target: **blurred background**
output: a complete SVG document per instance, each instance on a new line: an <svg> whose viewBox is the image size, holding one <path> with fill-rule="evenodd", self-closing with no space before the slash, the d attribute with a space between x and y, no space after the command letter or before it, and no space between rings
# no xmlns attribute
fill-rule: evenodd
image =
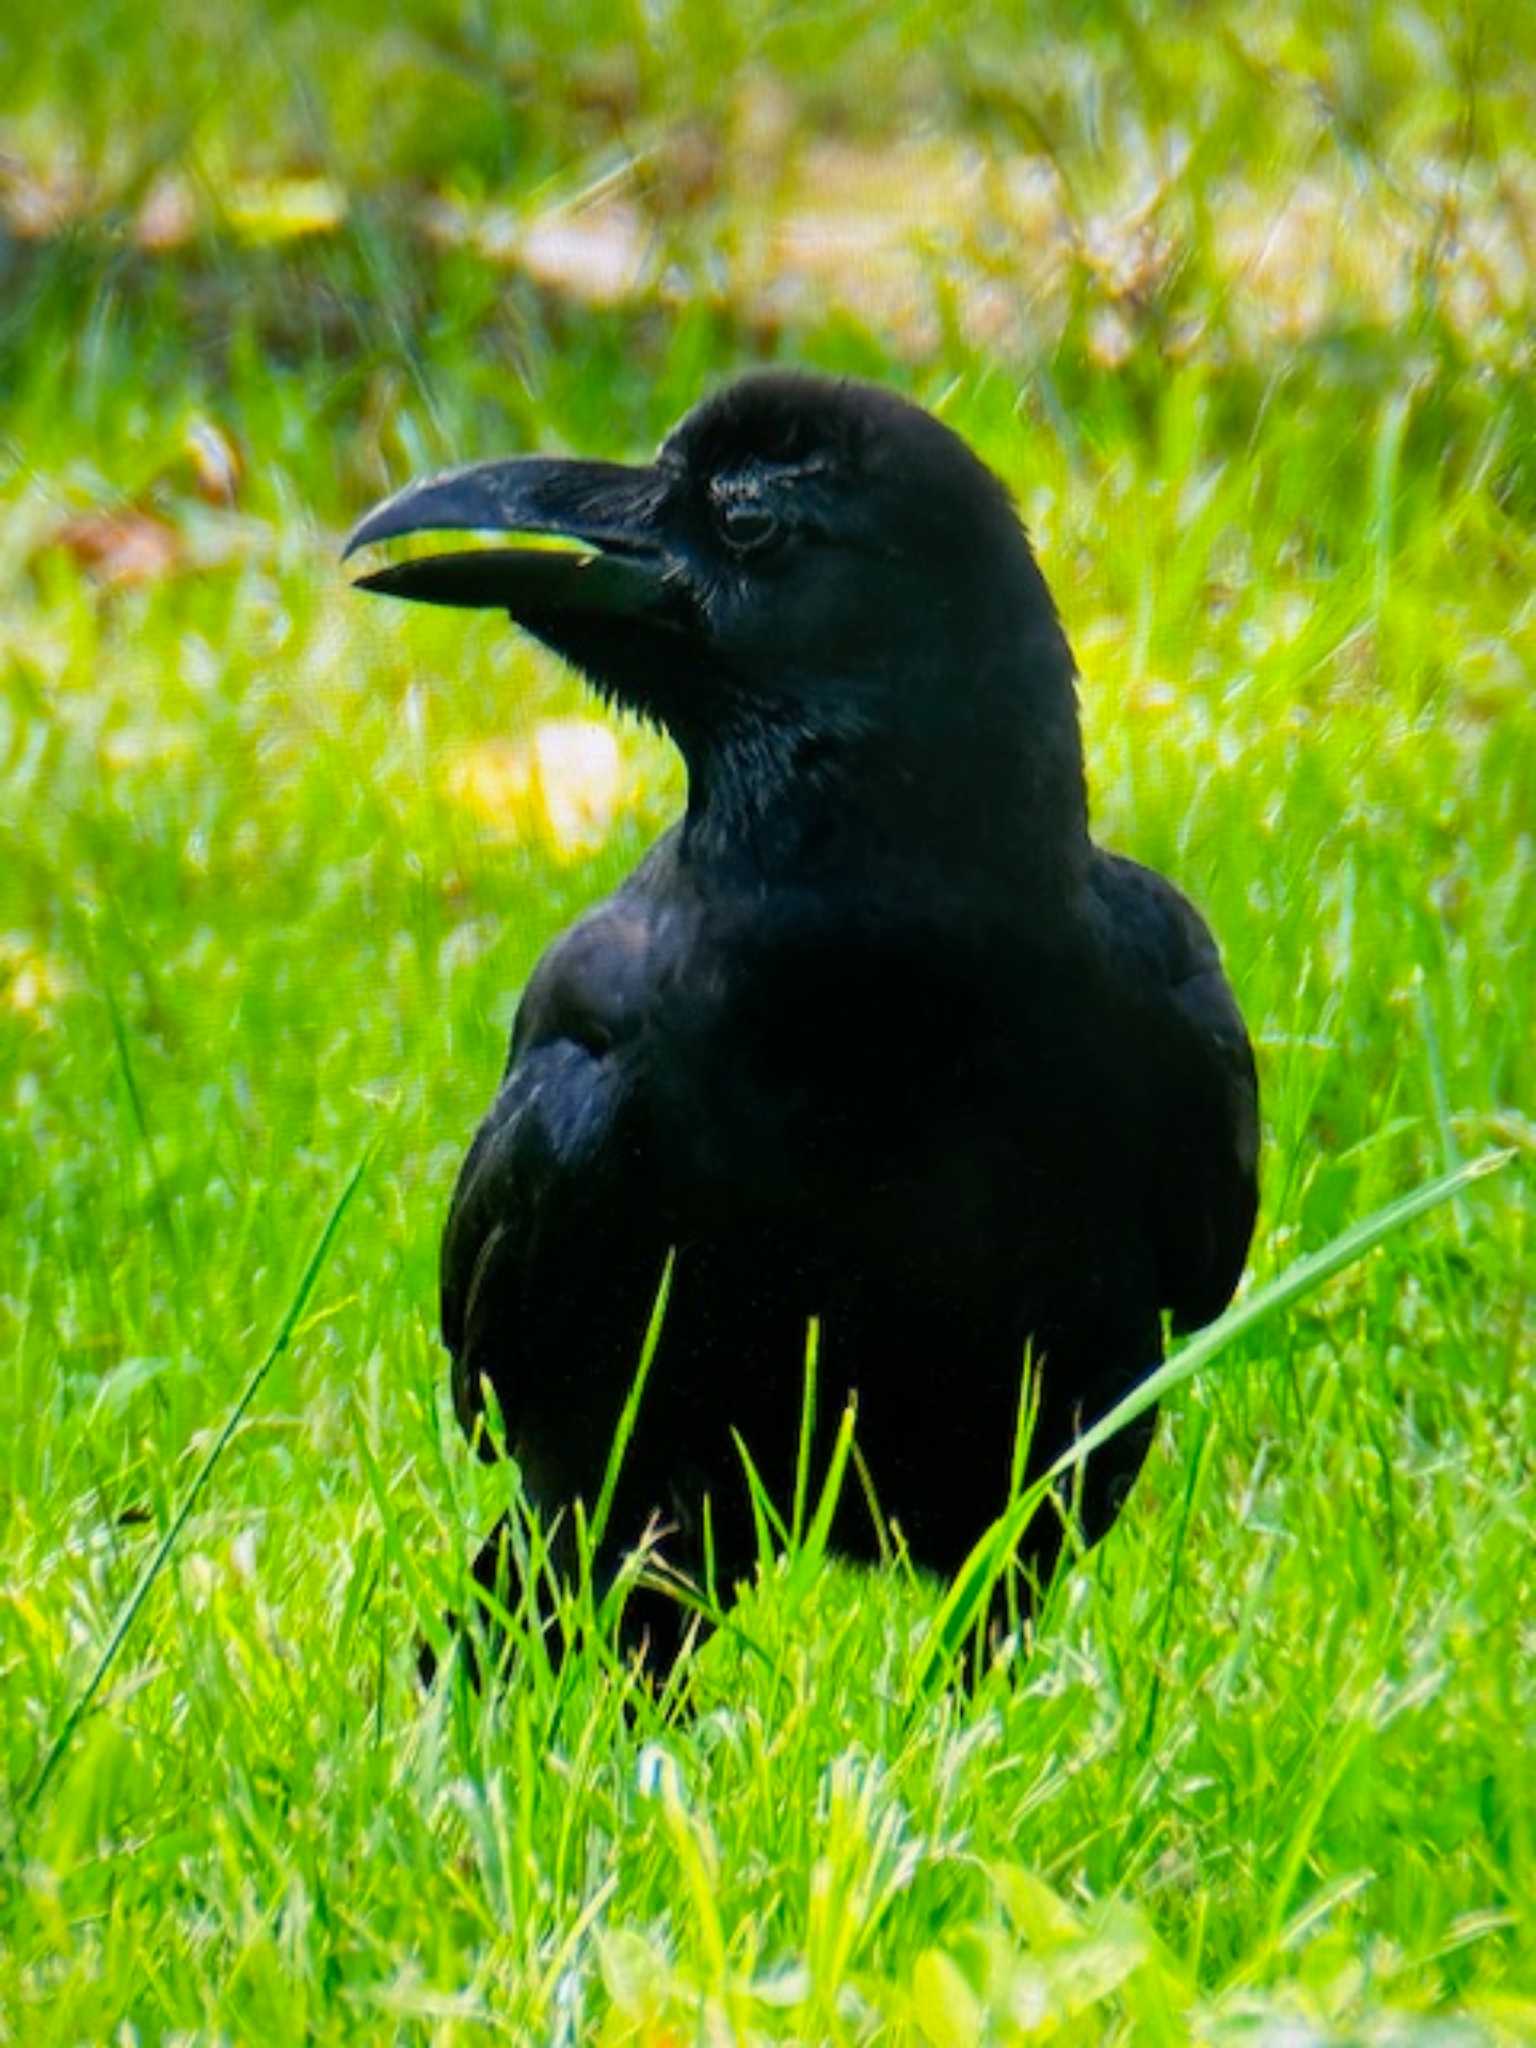
<svg viewBox="0 0 1536 2048"><path fill-rule="evenodd" d="M897 379L931 402L1025 417L1092 470L1121 433L1157 431L1179 366L1207 365L1221 416L1255 428L1272 385L1305 365L1323 390L1357 393L1355 447L1335 447L1319 474L1369 517L1368 474L1387 402L1422 439L1455 416L1454 368L1479 385L1521 370L1529 335L1533 210L1529 19L1468 6L1043 6L833 5L448 5L144 9L97 0L62 17L18 9L0 32L0 221L9 463L55 488L32 512L39 544L58 511L173 512L187 495L273 521L300 505L324 525L419 465L467 447L561 438L575 444L644 442L726 369L787 357ZM70 543L109 579L173 568L177 536L102 532ZM1529 498L1529 414L1511 423L1502 485ZM295 447L295 390L321 464Z"/></svg>

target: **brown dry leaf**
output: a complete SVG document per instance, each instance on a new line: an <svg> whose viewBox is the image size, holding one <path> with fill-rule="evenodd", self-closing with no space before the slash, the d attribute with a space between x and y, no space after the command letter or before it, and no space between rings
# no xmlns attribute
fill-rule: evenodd
<svg viewBox="0 0 1536 2048"><path fill-rule="evenodd" d="M1003 348L1059 330L1074 269L1088 272L1102 302L1090 343L1098 360L1112 366L1138 344L1129 308L1166 289L1181 257L1187 152L1176 136L1142 152L1117 207L1074 219L1055 164L1038 153L992 155L955 139L892 140L878 146L821 140L783 160L784 111L769 98L764 127L778 149L777 202L742 235L733 288L770 321L836 305L875 326L906 354L924 353L942 334L941 307L976 344ZM1531 296L1529 248L1536 226L1536 167L1521 157L1507 165L1496 189L1477 189L1449 162L1431 160L1363 185L1340 170L1309 170L1286 183L1235 181L1209 190L1210 246L1230 290L1237 323L1255 346L1311 336L1342 316L1391 323L1407 316L1418 269L1432 263L1442 307L1474 343L1502 333ZM737 180L751 161L752 105L737 111ZM1194 314L1186 314L1173 346L1187 350L1202 334Z"/></svg>
<svg viewBox="0 0 1536 2048"><path fill-rule="evenodd" d="M573 212L556 210L534 219L513 233L510 254L537 282L591 306L611 306L638 294L647 285L649 236L641 213L631 203L614 200ZM481 246L491 253L483 232Z"/></svg>
<svg viewBox="0 0 1536 2048"><path fill-rule="evenodd" d="M595 720L574 716L540 721L526 737L513 741L490 741L463 750L450 761L445 778L450 794L501 836L535 841L561 861L579 859L601 844L621 811L633 804L639 793L638 779L611 729Z"/></svg>
<svg viewBox="0 0 1536 2048"><path fill-rule="evenodd" d="M932 318L922 244L965 227L976 215L979 159L952 144L926 143L876 149L838 142L820 142L807 149L800 161L787 211L777 220L764 256L764 284L773 292L799 298L825 297L921 346Z"/></svg>
<svg viewBox="0 0 1536 2048"><path fill-rule="evenodd" d="M141 203L132 228L132 238L139 248L152 253L166 253L182 247L192 240L198 228L198 211L195 193L189 181L178 173L170 172L156 177Z"/></svg>
<svg viewBox="0 0 1536 2048"><path fill-rule="evenodd" d="M1130 358L1135 346L1135 332L1122 312L1116 306L1106 305L1096 309L1090 318L1087 345L1088 352L1093 361L1102 367L1113 369L1119 368Z"/></svg>
<svg viewBox="0 0 1536 2048"><path fill-rule="evenodd" d="M836 304L883 330L898 349L920 356L936 344L942 331L941 298L976 346L1012 347L1037 328L1045 302L1058 298L1070 248L1059 178L1048 161L1033 156L999 160L957 140L921 140L876 147L820 141L804 151L788 173L786 206L743 257L742 282L763 312L795 314L808 305Z"/></svg>
<svg viewBox="0 0 1536 2048"><path fill-rule="evenodd" d="M199 495L209 504L232 505L238 492L243 467L238 451L228 436L211 420L204 418L191 421L186 431L183 445Z"/></svg>
<svg viewBox="0 0 1536 2048"><path fill-rule="evenodd" d="M68 521L52 536L52 545L68 552L81 568L103 584L116 587L149 583L173 574L182 564L182 544L175 530L162 520L138 510L122 512L86 511Z"/></svg>
<svg viewBox="0 0 1536 2048"><path fill-rule="evenodd" d="M79 165L66 153L43 171L17 156L0 153L0 215L18 239L41 240L65 230L88 211L89 185Z"/></svg>
<svg viewBox="0 0 1536 2048"><path fill-rule="evenodd" d="M718 195L727 160L720 136L713 124L701 119L681 123L665 134L648 156L645 173L647 199L653 213L669 216L687 215L705 205Z"/></svg>
<svg viewBox="0 0 1536 2048"><path fill-rule="evenodd" d="M607 307L637 296L649 287L655 266L651 254L651 237L643 213L631 202L611 196L577 205L556 206L532 217L502 205L478 210L457 199L438 196L424 203L419 219L429 239L447 246L471 246L489 262L523 269L538 283L590 306Z"/></svg>

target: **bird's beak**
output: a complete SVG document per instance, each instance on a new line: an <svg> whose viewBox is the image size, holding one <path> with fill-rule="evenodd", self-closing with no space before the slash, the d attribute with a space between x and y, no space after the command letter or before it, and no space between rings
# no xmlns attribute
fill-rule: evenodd
<svg viewBox="0 0 1536 2048"><path fill-rule="evenodd" d="M350 533L342 559L373 543L424 531L471 531L555 536L578 543L578 551L512 547L445 553L387 566L358 578L356 587L392 596L452 606L502 609L535 632L548 628L552 639L585 620L631 620L686 629L693 610L679 564L657 535L666 482L657 470L595 461L534 457L466 466L409 484L371 511Z"/></svg>

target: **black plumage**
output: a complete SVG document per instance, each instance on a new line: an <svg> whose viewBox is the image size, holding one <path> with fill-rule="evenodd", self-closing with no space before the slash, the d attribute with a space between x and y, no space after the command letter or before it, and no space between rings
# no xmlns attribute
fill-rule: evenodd
<svg viewBox="0 0 1536 2048"><path fill-rule="evenodd" d="M596 1495L669 1248L677 1255L670 1305L604 1543L607 1570L659 1515L671 1562L697 1572L706 1494L720 1583L749 1567L753 1535L734 1430L782 1499L794 1469L807 1318L819 1317L822 1441L856 1388L859 1441L881 1504L921 1565L951 1572L1005 1501L1025 1349L1041 1368L1036 1468L1160 1361L1164 1310L1181 1331L1215 1317L1238 1281L1255 1217L1258 1092L1249 1042L1206 926L1168 881L1090 842L1072 657L1006 489L949 429L888 391L767 372L744 379L690 412L645 468L537 458L476 466L409 487L362 522L350 546L424 528L567 535L583 553L514 547L407 562L363 579L368 588L431 601L502 607L612 699L663 723L688 766L687 811L622 887L552 943L522 996L505 1077L459 1177L442 1250L442 1316L458 1416L472 1433L492 1385L531 1500L548 1515ZM1108 1527L1146 1452L1151 1415L1090 1459L1079 1510L1088 1541ZM680 1610L652 1595L627 1610L659 1657L675 1645ZM834 1531L846 1554L873 1555L874 1523L850 1487ZM1053 1556L1060 1525L1042 1516L1032 1542L1038 1567Z"/></svg>

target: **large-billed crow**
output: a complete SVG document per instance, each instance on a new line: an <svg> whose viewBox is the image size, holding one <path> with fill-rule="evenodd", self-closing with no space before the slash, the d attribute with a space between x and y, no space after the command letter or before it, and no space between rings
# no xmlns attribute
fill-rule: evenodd
<svg viewBox="0 0 1536 2048"><path fill-rule="evenodd" d="M736 1432L780 1499L794 1475L808 1318L818 1318L820 1429L858 1392L858 1439L880 1503L920 1565L951 1572L1006 1500L1025 1354L1040 1367L1036 1468L1160 1361L1165 1310L1180 1331L1216 1316L1238 1281L1256 1212L1257 1088L1249 1042L1206 925L1168 881L1089 840L1072 655L1006 489L952 431L884 389L778 372L748 376L689 412L648 466L534 457L476 464L408 486L361 521L348 549L425 529L567 536L581 552L517 546L408 561L363 578L363 588L430 602L502 608L615 702L662 723L687 763L687 810L622 887L554 941L523 993L504 1079L459 1176L442 1249L442 1322L458 1416L472 1434L493 1387L530 1499L547 1515L597 1495L669 1249L676 1248L671 1299L599 1561L608 1572L659 1516L671 1562L698 1572L708 1518L718 1583L727 1587L755 1554ZM1151 1415L1091 1457L1078 1511L1088 1541L1107 1529L1145 1454ZM639 1595L627 1618L663 1659L677 1642L676 1605ZM833 1536L847 1555L871 1556L875 1525L849 1488ZM1060 1522L1035 1532L1035 1563L1054 1555Z"/></svg>

